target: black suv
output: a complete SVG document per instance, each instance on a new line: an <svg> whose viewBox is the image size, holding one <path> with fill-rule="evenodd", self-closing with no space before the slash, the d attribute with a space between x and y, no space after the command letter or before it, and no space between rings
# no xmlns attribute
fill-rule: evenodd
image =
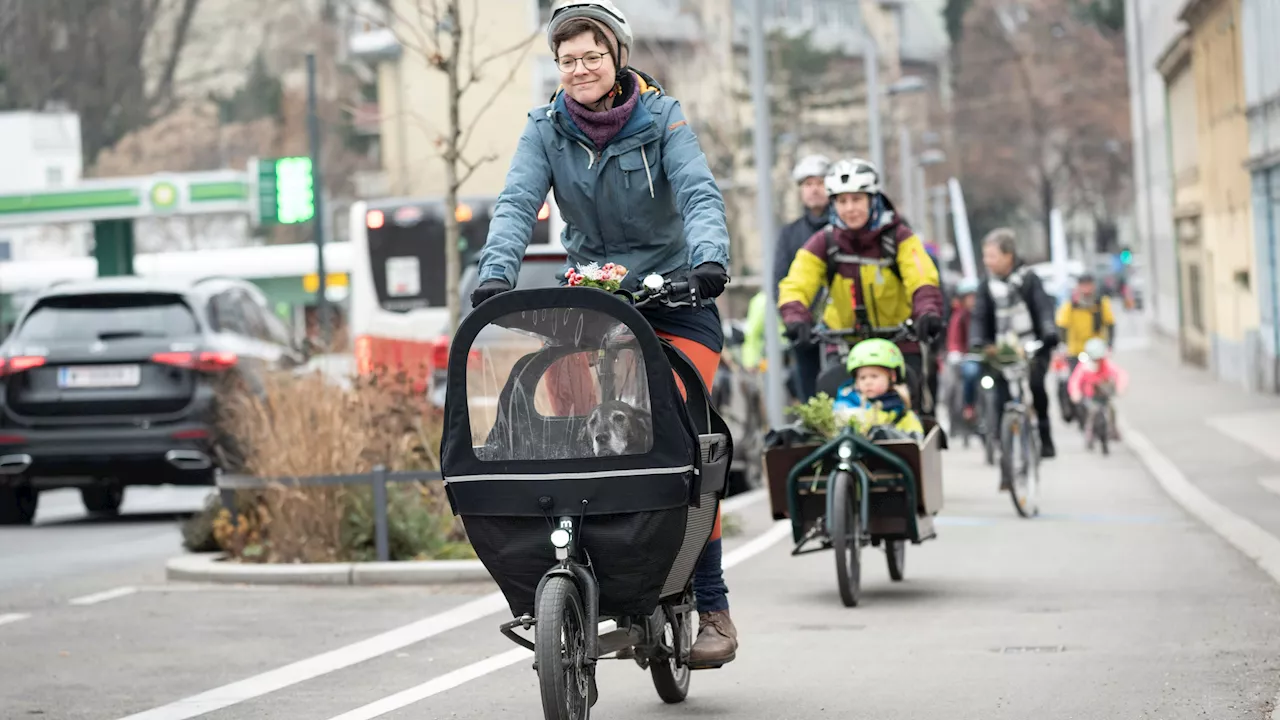
<svg viewBox="0 0 1280 720"><path fill-rule="evenodd" d="M184 283L135 276L56 284L31 301L0 349L0 524L29 524L35 514L39 490L78 486L88 511L111 514L119 510L125 485L213 485L218 398L240 378L251 388L260 388L263 370L294 367L305 360L282 322L269 309L264 294L247 281L222 277Z"/></svg>

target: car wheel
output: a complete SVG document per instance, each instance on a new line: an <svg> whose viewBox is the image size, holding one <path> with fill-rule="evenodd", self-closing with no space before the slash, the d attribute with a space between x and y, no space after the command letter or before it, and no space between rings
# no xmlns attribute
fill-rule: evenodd
<svg viewBox="0 0 1280 720"><path fill-rule="evenodd" d="M0 525L30 525L34 518L38 503L38 491L28 483L0 486Z"/></svg>
<svg viewBox="0 0 1280 720"><path fill-rule="evenodd" d="M87 511L91 513L113 515L118 514L124 495L124 487L117 479L111 478L99 479L95 485L81 488L82 501Z"/></svg>

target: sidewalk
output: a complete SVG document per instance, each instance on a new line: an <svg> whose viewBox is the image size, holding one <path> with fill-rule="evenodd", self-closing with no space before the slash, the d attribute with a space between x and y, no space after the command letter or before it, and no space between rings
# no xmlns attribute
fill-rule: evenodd
<svg viewBox="0 0 1280 720"><path fill-rule="evenodd" d="M1131 375L1130 387L1117 406L1123 418L1142 434L1200 490L1227 509L1256 524L1271 535L1280 538L1280 396L1251 395L1243 389L1218 382L1203 370L1179 364L1176 346L1167 341L1153 338L1144 349L1118 349L1116 358Z"/></svg>

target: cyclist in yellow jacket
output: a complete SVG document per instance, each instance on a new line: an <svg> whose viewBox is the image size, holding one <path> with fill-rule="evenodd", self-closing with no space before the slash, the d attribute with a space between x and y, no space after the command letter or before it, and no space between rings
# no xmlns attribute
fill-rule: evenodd
<svg viewBox="0 0 1280 720"><path fill-rule="evenodd" d="M1078 356L1084 352L1086 343L1093 338L1103 338L1109 347L1114 345L1114 333L1115 319L1109 297L1098 295L1094 276L1086 274L1079 277L1071 298L1059 308L1056 319L1056 325L1061 328L1072 370L1078 361Z"/></svg>
<svg viewBox="0 0 1280 720"><path fill-rule="evenodd" d="M825 324L834 329L850 329L863 325L888 328L913 318L920 341L929 343L943 331L943 301L937 268L927 253L924 244L881 191L878 171L870 162L856 158L835 162L824 181L833 209L830 224L810 237L794 258L787 275L779 285L779 308L789 337L798 344L810 344L810 332L813 322L810 307L821 288L828 287L830 298L824 314ZM914 378L910 385L912 395L919 398L922 361L918 342L901 343L900 347Z"/></svg>

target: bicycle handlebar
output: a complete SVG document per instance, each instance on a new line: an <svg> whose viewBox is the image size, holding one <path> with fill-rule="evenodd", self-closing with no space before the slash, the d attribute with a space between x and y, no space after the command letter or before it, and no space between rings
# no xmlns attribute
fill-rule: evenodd
<svg viewBox="0 0 1280 720"><path fill-rule="evenodd" d="M832 329L819 325L811 331L812 337L818 340L832 343L853 342L875 338L889 340L893 342L910 341L917 341L918 337L914 331L914 323L909 319L896 326Z"/></svg>
<svg viewBox="0 0 1280 720"><path fill-rule="evenodd" d="M710 304L713 300L698 297L696 288L687 281L675 281L663 279L660 287L643 286L634 293L619 290L619 294L624 296L637 308L643 307L656 303L664 304L670 307L684 307ZM645 282L649 283L649 278L645 278Z"/></svg>

